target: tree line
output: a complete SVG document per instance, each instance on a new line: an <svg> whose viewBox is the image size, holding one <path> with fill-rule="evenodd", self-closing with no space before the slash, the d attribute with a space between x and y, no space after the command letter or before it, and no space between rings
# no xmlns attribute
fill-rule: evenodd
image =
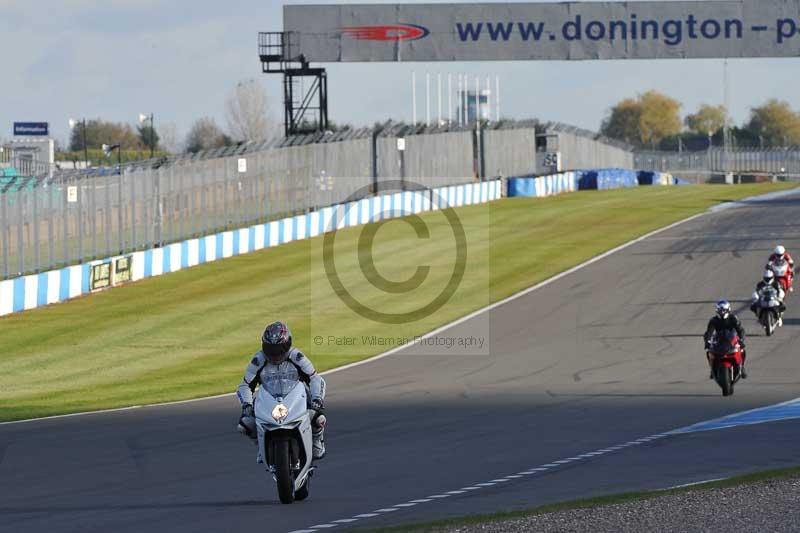
<svg viewBox="0 0 800 533"><path fill-rule="evenodd" d="M793 110L788 102L772 99L759 106L751 108L747 121L740 125L733 125L724 105L701 104L696 111L681 118L681 104L677 100L652 89L635 97L624 99L611 108L601 125L601 132L608 137L624 141L639 148L648 149L676 150L682 148L688 150L699 150L723 143L724 129L727 124L731 142L737 146L760 147L768 148L800 145L800 113Z"/></svg>
<svg viewBox="0 0 800 533"><path fill-rule="evenodd" d="M99 118L85 121L81 121L72 129L67 148L78 157L83 157L84 146L90 151L90 159L95 159L95 155L103 144L119 144L124 152L140 152L152 149L158 153L195 152L242 142L264 140L280 133L276 123L271 116L268 96L262 85L252 78L239 82L229 93L224 102L226 129L220 127L214 118L206 116L195 119L182 141L179 137L174 123L167 122L154 128L147 121L135 127L128 123L106 121Z"/></svg>

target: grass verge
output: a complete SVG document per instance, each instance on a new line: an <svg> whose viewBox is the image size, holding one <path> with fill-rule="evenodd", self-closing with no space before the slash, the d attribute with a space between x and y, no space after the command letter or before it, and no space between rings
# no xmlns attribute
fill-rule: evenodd
<svg viewBox="0 0 800 533"><path fill-rule="evenodd" d="M368 343L312 345L311 338L360 338L373 335L412 338L521 290L647 232L700 212L715 204L791 187L787 184L765 185L666 187L581 192L543 199L516 198L456 210L466 232L468 257L464 278L448 302L435 313L399 324L387 324L359 316L344 305L331 288L321 261L321 237L203 265L68 302L0 318L0 417L1 421L192 398L233 391L255 349L264 323L281 317L291 325L296 343L307 352L321 371L386 351L387 346ZM440 211L421 215L430 232L424 239L401 219L383 223L371 244L362 242L363 227L342 230L336 233L336 265L342 279L356 297L374 309L398 311L418 308L444 287L453 269L453 233ZM421 264L429 267L424 283L412 292L392 296L363 281L363 258L371 245L376 271L393 281L410 279Z"/></svg>
<svg viewBox="0 0 800 533"><path fill-rule="evenodd" d="M674 494L745 485L766 481L771 481L792 478L800 475L800 466L770 470L677 488L659 490L630 492L550 504L525 510L462 517L444 520L370 530L374 533L422 533L463 526L501 522L522 518L577 509L594 508L652 499Z"/></svg>

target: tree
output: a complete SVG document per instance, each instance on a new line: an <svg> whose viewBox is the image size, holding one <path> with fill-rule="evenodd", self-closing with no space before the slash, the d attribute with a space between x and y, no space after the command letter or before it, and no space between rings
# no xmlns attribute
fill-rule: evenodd
<svg viewBox="0 0 800 533"><path fill-rule="evenodd" d="M641 143L655 147L663 138L679 133L682 128L680 116L680 109L681 105L677 100L653 90L639 96L639 103L641 107L641 113L639 121Z"/></svg>
<svg viewBox="0 0 800 533"><path fill-rule="evenodd" d="M624 141L630 144L639 144L641 140L640 128L641 106L637 100L628 98L620 102L610 110L609 114L603 122L601 126L601 133L608 137Z"/></svg>
<svg viewBox="0 0 800 533"><path fill-rule="evenodd" d="M160 137L156 130L149 124L146 125L142 124L137 127L138 136L142 145L148 148L152 146L154 150L158 148Z"/></svg>
<svg viewBox="0 0 800 533"><path fill-rule="evenodd" d="M86 121L86 144L89 149L98 149L104 144L121 144L124 149L141 149L145 146L130 124L108 122L97 119ZM69 147L71 151L82 151L84 148L84 136L83 132L84 124L81 120L72 130L70 138Z"/></svg>
<svg viewBox="0 0 800 533"><path fill-rule="evenodd" d="M609 137L625 141L638 146L647 145L654 147L664 138L675 135L681 131L680 108L680 103L673 99L656 91L652 90L639 95L636 99L626 99L620 102L612 108L601 126L601 132Z"/></svg>
<svg viewBox="0 0 800 533"><path fill-rule="evenodd" d="M187 152L197 152L203 150L224 146L230 144L231 140L219 127L213 118L208 117L204 117L195 121L188 132L185 143Z"/></svg>
<svg viewBox="0 0 800 533"><path fill-rule="evenodd" d="M703 103L698 109L696 113L688 115L685 121L688 128L692 131L696 133L708 136L709 133L714 134L724 127L728 117L727 111L724 105L714 106Z"/></svg>
<svg viewBox="0 0 800 533"><path fill-rule="evenodd" d="M800 144L800 115L792 110L788 102L772 99L760 107L752 108L750 119L746 127L754 137L761 138L769 144L775 146L783 146L787 144Z"/></svg>
<svg viewBox="0 0 800 533"><path fill-rule="evenodd" d="M226 99L225 110L227 125L230 136L237 141L264 140L273 134L275 125L269 118L269 104L267 94L263 86L253 79L249 79L239 82Z"/></svg>

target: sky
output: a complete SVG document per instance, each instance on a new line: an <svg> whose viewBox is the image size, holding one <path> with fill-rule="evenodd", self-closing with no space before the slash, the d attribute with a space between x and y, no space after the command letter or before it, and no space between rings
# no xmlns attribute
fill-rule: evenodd
<svg viewBox="0 0 800 533"><path fill-rule="evenodd" d="M262 75L257 50L257 32L282 30L282 6L287 3L273 0L97 0L0 0L0 48L3 52L0 101L0 139L11 139L13 121L49 121L52 135L63 142L69 137L68 118L98 118L135 124L138 113L154 113L157 128L172 123L182 138L197 117L212 116L224 127L224 99L238 82L253 77L267 89L275 121L282 117L281 75ZM388 119L411 120L411 72L417 72L418 117L425 117L424 99L425 75L466 73L471 76L499 76L502 114L507 117L551 119L596 131L610 107L620 100L654 88L681 101L683 114L692 112L702 103L723 104L723 60L632 61L328 64L329 114L334 122L364 125ZM735 123L746 121L750 108L772 98L786 99L796 109L800 109L800 94L797 90L797 59L738 59L729 61L730 103ZM434 97L432 115L438 113Z"/></svg>

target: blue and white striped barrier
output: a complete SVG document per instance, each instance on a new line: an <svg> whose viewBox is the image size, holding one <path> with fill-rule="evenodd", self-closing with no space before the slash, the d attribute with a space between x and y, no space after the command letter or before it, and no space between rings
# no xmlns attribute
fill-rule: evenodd
<svg viewBox="0 0 800 533"><path fill-rule="evenodd" d="M126 257L132 257L130 279L134 281L176 271L212 261L276 246L293 241L314 237L329 231L446 207L455 207L489 202L502 197L502 180L493 181L437 188L432 191L408 191L388 194L324 208L318 211L257 225L175 243L159 248L150 249L46 272L0 281L0 316L63 301L91 292L91 274L93 266L116 261Z"/></svg>

